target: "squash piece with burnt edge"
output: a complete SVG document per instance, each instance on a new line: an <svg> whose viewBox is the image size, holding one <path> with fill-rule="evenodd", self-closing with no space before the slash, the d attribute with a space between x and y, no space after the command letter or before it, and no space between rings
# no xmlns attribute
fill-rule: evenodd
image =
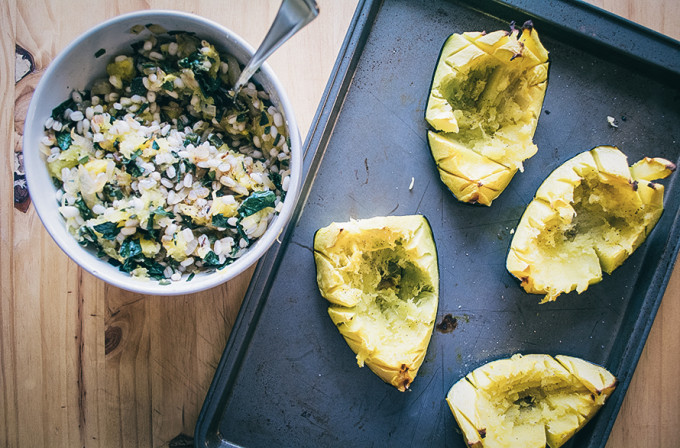
<svg viewBox="0 0 680 448"><path fill-rule="evenodd" d="M509 358L490 362L476 369L454 384L448 392L446 399L469 447L482 448L546 448L559 448L591 419L603 405L616 387L616 378L604 368L578 358L559 355L555 357L540 354L524 356L517 354Z"/></svg>
<svg viewBox="0 0 680 448"><path fill-rule="evenodd" d="M555 300L560 294L575 291L581 293L590 285L602 281L602 270L610 274L626 260L645 240L663 213L664 186L651 181L667 177L675 168L674 164L662 158L644 158L630 167L624 153L612 146L601 146L575 156L556 169L546 178L525 210L513 238L506 263L508 271L522 281L522 286L528 293L545 294L543 302Z"/></svg>
<svg viewBox="0 0 680 448"><path fill-rule="evenodd" d="M314 255L317 271L317 283L322 296L330 302L328 313L350 347L355 352L358 366L366 365L383 380L404 392L413 381L424 359L434 326L438 306L439 278L437 254L431 228L425 217L414 215L381 217L332 224L317 231L314 238Z"/></svg>
<svg viewBox="0 0 680 448"><path fill-rule="evenodd" d="M428 133L429 145L443 182L460 201L488 205L503 191L518 170L523 170L522 162L537 153L537 147L532 141L545 95L548 73L548 54L531 23L527 22L520 30L512 26L510 31L472 32L451 35L444 44L434 73L425 116L432 129Z"/></svg>

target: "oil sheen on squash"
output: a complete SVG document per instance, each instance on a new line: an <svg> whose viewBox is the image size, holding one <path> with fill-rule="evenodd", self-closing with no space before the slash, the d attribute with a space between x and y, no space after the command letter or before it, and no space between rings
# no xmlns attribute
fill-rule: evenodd
<svg viewBox="0 0 680 448"><path fill-rule="evenodd" d="M439 278L436 249L429 223L422 215L379 217L332 224L317 231L314 240L314 254L317 270L317 281L321 295L330 302L328 313L356 356L359 366L366 365L382 379L402 391L406 390L414 379L423 361L433 329L438 304Z"/></svg>
<svg viewBox="0 0 680 448"><path fill-rule="evenodd" d="M489 205L504 189L517 171L523 169L522 162L536 154L537 148L532 140L536 128L547 86L548 53L529 21L521 30L513 27L508 31L496 31L491 33L473 32L451 35L444 44L435 71L426 110L426 119L432 129L428 133L429 144L443 182L460 201Z"/></svg>
<svg viewBox="0 0 680 448"><path fill-rule="evenodd" d="M510 358L494 361L477 368L453 385L447 395L447 401L469 447L500 448L559 448L591 419L603 405L616 386L616 378L604 368L578 358L559 355L555 357L539 354L522 356L518 354Z"/></svg>
<svg viewBox="0 0 680 448"><path fill-rule="evenodd" d="M626 260L646 238L662 214L664 186L650 181L668 176L675 168L674 164L662 158L644 158L629 168L626 155L614 147L602 146L580 154L565 163L550 174L540 187L523 215L512 241L506 264L508 271L521 280L523 288L530 293L545 294L544 301L553 301L561 294L573 291L584 292L589 285L602 281L602 271L610 274Z"/></svg>

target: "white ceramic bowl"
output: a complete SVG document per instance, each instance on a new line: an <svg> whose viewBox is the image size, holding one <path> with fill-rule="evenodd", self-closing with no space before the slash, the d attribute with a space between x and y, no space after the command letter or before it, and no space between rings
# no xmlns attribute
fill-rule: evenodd
<svg viewBox="0 0 680 448"><path fill-rule="evenodd" d="M162 286L158 281L134 278L99 258L92 252L80 246L72 235L67 231L55 197L56 191L39 148L39 142L43 135L43 126L53 108L70 97L72 90L89 88L93 81L105 75L107 62L114 55L131 52L129 44L143 39L144 34L136 35L128 31L135 25L157 24L166 29L193 32L215 45L217 49L231 54L244 65L255 51L243 39L219 24L194 15L172 11L147 10L120 16L96 26L79 37L57 56L45 72L35 91L26 117L23 141L25 169L30 196L38 214L48 232L66 254L88 272L111 284L124 289L145 294L172 295L192 293L216 286L240 274L257 261L275 241L291 217L298 196L302 169L302 155L300 135L291 106L280 83L267 63L254 77L270 95L272 101L284 115L291 143L290 182L282 210L270 224L265 234L254 243L245 254L230 265L214 272L197 274L190 282L183 280ZM95 59L95 54L102 48L107 51L104 56Z"/></svg>

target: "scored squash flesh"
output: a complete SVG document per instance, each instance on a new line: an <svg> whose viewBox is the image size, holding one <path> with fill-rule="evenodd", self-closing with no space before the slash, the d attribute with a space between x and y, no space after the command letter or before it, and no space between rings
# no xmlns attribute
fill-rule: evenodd
<svg viewBox="0 0 680 448"><path fill-rule="evenodd" d="M536 31L529 22L521 30L513 27L510 31L496 31L491 33L473 32L451 35L444 44L435 71L426 109L426 119L432 128L428 133L429 145L443 182L460 201L488 205L505 189L517 170L523 170L522 162L535 154L538 148L532 141L540 113L547 85L548 53L541 43Z"/></svg>
<svg viewBox="0 0 680 448"><path fill-rule="evenodd" d="M317 231L314 240L314 255L317 271L317 283L322 296L330 302L328 313L350 347L355 352L358 366L366 365L381 378L401 391L405 391L416 376L425 356L435 322L438 303L439 279L436 249L429 224L423 216L379 217L342 223L333 223Z"/></svg>
<svg viewBox="0 0 680 448"><path fill-rule="evenodd" d="M454 384L449 391L446 399L468 445L477 448L546 448L559 448L594 416L614 390L616 386L616 378L604 368L578 358L566 356L532 355L518 355L491 362L476 369Z"/></svg>
<svg viewBox="0 0 680 448"><path fill-rule="evenodd" d="M581 293L590 285L602 281L602 271L610 274L632 254L652 230L663 212L664 186L651 181L668 176L675 168L674 164L662 158L644 158L629 168L627 157L615 147L601 146L580 154L560 166L548 176L523 214L512 241L506 263L508 271L521 280L523 288L529 293L546 294L542 302L555 300L560 294L575 291Z"/></svg>

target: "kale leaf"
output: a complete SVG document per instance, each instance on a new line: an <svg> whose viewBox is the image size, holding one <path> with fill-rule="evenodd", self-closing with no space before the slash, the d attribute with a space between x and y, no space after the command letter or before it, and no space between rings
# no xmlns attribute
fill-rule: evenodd
<svg viewBox="0 0 680 448"><path fill-rule="evenodd" d="M155 218L157 216L161 217L165 216L173 218L175 216L173 212L167 211L160 206L159 205L156 209L151 211L148 219L147 226L147 230L152 238L156 239L158 235L156 233L153 227Z"/></svg>
<svg viewBox="0 0 680 448"><path fill-rule="evenodd" d="M277 190L282 191L282 178L280 174L280 173L271 171L269 174L270 179L275 186Z"/></svg>
<svg viewBox="0 0 680 448"><path fill-rule="evenodd" d="M218 136L214 134L211 134L208 138L209 143L216 148L219 148L224 144L222 139Z"/></svg>
<svg viewBox="0 0 680 448"><path fill-rule="evenodd" d="M120 263L116 260L110 258L109 263L120 268L118 270L128 273L139 267L147 269L147 275L151 278L158 280L165 280L164 271L165 267L151 258L144 257L137 254L136 256L132 256L126 259L124 263Z"/></svg>
<svg viewBox="0 0 680 448"><path fill-rule="evenodd" d="M68 149L71 145L72 143L72 139L70 131L66 130L61 132L56 133L56 135L57 145L64 151Z"/></svg>
<svg viewBox="0 0 680 448"><path fill-rule="evenodd" d="M209 70L204 63L206 60L214 64L217 62L197 51L196 51L189 56L178 61L178 65L183 68L188 68L193 71L195 80L196 80L204 96L210 96L219 89L222 83L221 79L216 76L211 76Z"/></svg>
<svg viewBox="0 0 680 448"><path fill-rule="evenodd" d="M105 222L100 224L93 226L94 230L102 235L103 238L109 240L115 240L120 230L116 222Z"/></svg>
<svg viewBox="0 0 680 448"><path fill-rule="evenodd" d="M88 226L83 226L79 228L78 233L79 237L78 244L84 247L91 247L94 249L99 249L100 247L97 237L93 230Z"/></svg>
<svg viewBox="0 0 680 448"><path fill-rule="evenodd" d="M131 95L133 95L146 96L147 92L147 90L143 82L143 77L136 77L132 79L130 86L130 91Z"/></svg>
<svg viewBox="0 0 680 448"><path fill-rule="evenodd" d="M269 119L266 112L262 111L259 123L260 126L264 126L269 124Z"/></svg>
<svg viewBox="0 0 680 448"><path fill-rule="evenodd" d="M198 144L200 140L200 136L196 133L190 132L185 135L185 139L183 143L185 147L189 145L190 144L196 145Z"/></svg>
<svg viewBox="0 0 680 448"><path fill-rule="evenodd" d="M238 209L238 212L242 217L246 217L258 212L263 209L269 207L274 207L276 196L274 192L270 191L256 191L246 198Z"/></svg>
<svg viewBox="0 0 680 448"><path fill-rule="evenodd" d="M217 214L212 216L212 225L216 227L222 228L226 228L229 226L228 223L228 218L222 214Z"/></svg>
<svg viewBox="0 0 680 448"><path fill-rule="evenodd" d="M156 209L151 212L153 215L157 216L161 216L174 217L174 213L170 211L164 209L160 206L159 205Z"/></svg>
<svg viewBox="0 0 680 448"><path fill-rule="evenodd" d="M63 115L66 110L67 109L75 107L75 103L71 97L60 104L52 110L51 116L54 120L59 121L63 120Z"/></svg>
<svg viewBox="0 0 680 448"><path fill-rule="evenodd" d="M126 168L126 172L135 177L139 177L143 174L143 170L135 163L135 159L141 155L143 150L137 149L132 155L129 159L123 159L122 163Z"/></svg>
<svg viewBox="0 0 680 448"><path fill-rule="evenodd" d="M87 206L79 192L79 196L78 198L75 202L74 204L78 209L82 218L85 220L88 220L94 218L94 215L90 208Z"/></svg>
<svg viewBox="0 0 680 448"><path fill-rule="evenodd" d="M121 256L127 259L131 258L137 255L142 253L141 245L138 239L126 238L121 245L119 252Z"/></svg>
<svg viewBox="0 0 680 448"><path fill-rule="evenodd" d="M209 171L201 180L202 187L203 186L210 186L215 179L216 175L215 171ZM219 189L218 192L218 196L219 194Z"/></svg>
<svg viewBox="0 0 680 448"><path fill-rule="evenodd" d="M119 200L123 198L123 194L122 190L118 187L107 183L103 188L103 193L107 199L111 202L116 199Z"/></svg>
<svg viewBox="0 0 680 448"><path fill-rule="evenodd" d="M217 268L219 269L224 267L228 264L228 260L221 264L219 261L219 257L213 251L209 251L203 259L203 266L210 268Z"/></svg>
<svg viewBox="0 0 680 448"><path fill-rule="evenodd" d="M245 240L247 244L250 244L250 241L242 226L239 221L236 227L237 228L237 232L240 237L241 238ZM238 250L239 245L235 245L237 246L234 246L234 250Z"/></svg>
<svg viewBox="0 0 680 448"><path fill-rule="evenodd" d="M165 278L164 271L165 268L160 264L154 260L149 258L144 258L140 266L147 268L147 273L150 277L155 279L160 280Z"/></svg>

